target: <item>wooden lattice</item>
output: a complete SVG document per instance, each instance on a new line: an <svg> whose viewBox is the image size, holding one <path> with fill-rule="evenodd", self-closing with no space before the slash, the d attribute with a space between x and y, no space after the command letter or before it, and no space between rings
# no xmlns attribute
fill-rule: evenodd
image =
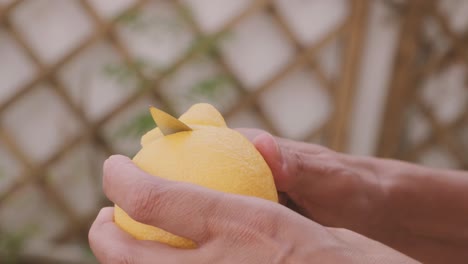
<svg viewBox="0 0 468 264"><path fill-rule="evenodd" d="M379 154L383 156L397 158L416 162L420 162L425 152L434 147L443 147L454 162L456 168L468 169L468 146L466 142L466 129L468 122L468 102L464 103L457 115L452 120L446 121L437 117L434 107L423 98L423 93L429 79L455 65L466 69L468 65L468 53L467 48L468 32L456 33L450 26L448 14L443 14L440 7L441 1L415 1L407 2L401 9L403 13L403 27L393 80L390 91L387 110L385 117L385 124L382 129ZM428 126L430 131L428 135L415 144L407 137L411 129L412 116L416 111ZM439 36L430 38L427 33L427 23L431 23L432 28L438 29ZM445 40L449 43L449 47L440 51L436 50L439 42ZM459 84L464 87L465 94L468 93L467 79L465 77L465 83ZM442 96L447 87L439 86L438 90ZM448 104L453 103L449 101L443 103Z"/></svg>
<svg viewBox="0 0 468 264"><path fill-rule="evenodd" d="M50 168L83 143L92 141L106 156L117 152L103 135L103 127L115 117L142 98L149 97L153 98L167 111L174 112L173 107L161 94L159 86L162 81L176 72L184 65L197 56L197 50L189 50L179 59L163 72L155 77L148 77L137 67L129 49L119 38L116 31L117 17L110 21L103 19L87 0L78 1L93 23L94 31L71 50L52 65L45 64L21 33L14 26L10 20L10 14L27 1L17 0L0 8L0 24L12 37L16 43L27 55L37 69L37 74L31 81L18 88L16 92L0 105L0 116L19 100L34 91L39 84L47 83L52 91L58 96L80 122L83 128L77 136L71 139L52 155L42 162L33 162L18 144L14 134L6 127L0 127L0 142L5 143L6 149L20 162L25 171L13 185L0 194L0 208L7 203L9 198L21 189L31 185L37 186L47 198L48 202L59 210L65 217L68 228L52 241L63 243L77 238L86 243L88 227L95 216L95 212L85 217L79 217L72 206L66 202L62 193L49 184L46 177ZM330 119L321 127L312 131L301 140L309 141L321 137L322 143L338 150L343 150L346 145L346 134L350 117L352 98L354 93L357 73L363 42L368 4L365 0L351 0L349 16L343 23L320 40L308 46L301 44L277 9L273 1L260 0L252 1L247 9L229 21L217 32L206 36L193 17L186 17L194 34L200 38L217 38L249 16L264 10L269 13L277 26L295 47L296 55L272 77L250 92L236 76L222 55L217 60L219 68L233 79L242 96L231 109L224 113L227 119L246 108L254 108L259 113L270 132L278 135L278 131L259 106L258 99L265 92L298 68L305 68L316 76L322 87L326 89L333 99L334 111ZM112 45L128 68L135 72L145 87L137 90L111 111L95 121L88 118L81 107L75 103L67 92L66 84L56 75L66 64L76 59L87 49L101 40L105 40ZM341 75L334 79L327 77L315 59L322 49L334 41L340 41L344 56L341 65ZM121 14L141 9L150 1L139 0ZM168 1L180 9L185 8L182 1ZM107 204L105 197L96 205L96 209ZM98 180L99 175L92 175ZM36 258L34 263L41 263ZM43 262L52 263L51 259Z"/></svg>

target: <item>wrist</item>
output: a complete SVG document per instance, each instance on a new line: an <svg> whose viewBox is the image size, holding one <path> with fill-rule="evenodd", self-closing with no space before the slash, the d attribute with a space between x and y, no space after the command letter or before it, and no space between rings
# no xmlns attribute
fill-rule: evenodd
<svg viewBox="0 0 468 264"><path fill-rule="evenodd" d="M385 208L386 230L378 240L427 263L462 263L459 259L466 259L467 255L465 248L468 244L466 224L468 217L466 213L468 209L466 195L466 187L468 186L467 175L460 172L444 170L431 169L421 166L400 161L380 159L378 168L382 184L386 190Z"/></svg>
<svg viewBox="0 0 468 264"><path fill-rule="evenodd" d="M465 174L455 171L436 169L431 169L421 166L393 160L383 160L383 164L382 168L386 171L385 177L388 193L388 201L387 206L389 214L388 217L399 231L417 237L423 237L424 239L444 241L447 243L452 240L455 241L468 241L466 231L459 228L466 227L467 211L466 187L468 187L468 181Z"/></svg>
<svg viewBox="0 0 468 264"><path fill-rule="evenodd" d="M341 254L336 254L346 257L340 262L335 263L393 263L404 264L402 263L414 264L419 262L400 252L386 245L357 233L344 229L328 228L329 232L337 239L337 243L334 248L341 252Z"/></svg>

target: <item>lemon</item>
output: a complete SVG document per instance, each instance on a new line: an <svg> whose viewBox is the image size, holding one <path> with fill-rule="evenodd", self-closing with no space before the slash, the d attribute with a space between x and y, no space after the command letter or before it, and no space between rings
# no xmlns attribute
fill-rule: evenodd
<svg viewBox="0 0 468 264"><path fill-rule="evenodd" d="M184 114L178 120L159 110L152 108L152 114L159 127L154 129L143 136L141 142L142 148L133 160L136 165L149 174L171 180L191 183L222 192L258 197L276 202L278 201L277 193L271 171L262 156L250 142L238 132L227 127L222 115L212 106L208 104L195 104ZM114 219L116 224L125 231L137 239L157 241L179 248L193 248L197 245L191 240L177 236L153 226L146 225L133 220L120 208L116 205ZM186 223L191 223L189 218Z"/></svg>

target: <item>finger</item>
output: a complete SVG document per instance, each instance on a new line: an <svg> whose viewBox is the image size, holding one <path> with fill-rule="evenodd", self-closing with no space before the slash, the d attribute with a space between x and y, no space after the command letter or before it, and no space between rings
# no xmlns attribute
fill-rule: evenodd
<svg viewBox="0 0 468 264"><path fill-rule="evenodd" d="M332 152L331 150L325 147L319 145L300 142L284 138L274 136L273 138L275 139L279 146L283 149L283 148L294 149L295 151L307 154L320 154L324 152ZM255 138L263 134L267 134L269 133L261 129L249 128L235 128L239 132L252 142L253 142Z"/></svg>
<svg viewBox="0 0 468 264"><path fill-rule="evenodd" d="M216 228L212 216L216 214L223 202L223 194L191 184L175 182L152 176L139 169L130 159L122 156L112 156L105 162L103 183L104 191L107 197L123 209L130 217L139 222L158 227L176 235L190 239L200 244L206 241ZM229 206L225 202L222 206Z"/></svg>
<svg viewBox="0 0 468 264"><path fill-rule="evenodd" d="M113 221L113 208L104 208L98 215L89 232L89 241L92 251L101 264L113 263L121 263L150 264L157 260L161 263L188 263L188 260L193 260L195 256L195 251L191 250L183 250L170 247L156 242L144 241L140 241L133 238L118 227Z"/></svg>
<svg viewBox="0 0 468 264"><path fill-rule="evenodd" d="M113 220L114 208L110 207L105 208L101 209L97 217L91 227L88 236L89 243L92 250L95 256L103 263L109 263L108 261L111 257L111 255L116 255L122 250L123 244L131 243L132 237L112 225L114 225ZM105 247L106 243L107 244L105 240L114 241L116 245L114 245L115 251L116 252L112 252ZM109 232L110 229L115 229L114 232ZM103 230L107 231L105 235L103 235Z"/></svg>
<svg viewBox="0 0 468 264"><path fill-rule="evenodd" d="M308 172L308 166L315 163L312 161L320 155L333 153L334 152L322 146L299 142L283 138L275 137L263 130L247 128L239 128L235 129L242 134L253 143L264 158L271 169L272 170L276 185L280 192L287 192L292 190L294 186L297 186L301 175Z"/></svg>
<svg viewBox="0 0 468 264"><path fill-rule="evenodd" d="M286 167L287 164L284 161L282 152L279 145L273 136L267 133L260 133L253 139L253 143L257 149L261 154L267 163L271 170L273 174L276 186L279 191L285 191L288 185L291 180L291 176Z"/></svg>
<svg viewBox="0 0 468 264"><path fill-rule="evenodd" d="M265 160L272 171L277 189L281 192L287 189L286 187L289 185L290 177L284 170L283 166L286 166L283 162L281 151L280 147L276 139L270 134L262 130L258 129L242 128L235 129L242 134L254 144L257 149L261 154ZM281 198L280 201L281 204Z"/></svg>
<svg viewBox="0 0 468 264"><path fill-rule="evenodd" d="M262 155L271 169L274 177L277 188L280 192L291 192L295 187L300 186L303 181L305 176L328 170L323 161L329 160L333 158L334 152L324 147L311 144L303 143L285 139L276 138L265 132L259 134L253 139L253 143L257 149Z"/></svg>

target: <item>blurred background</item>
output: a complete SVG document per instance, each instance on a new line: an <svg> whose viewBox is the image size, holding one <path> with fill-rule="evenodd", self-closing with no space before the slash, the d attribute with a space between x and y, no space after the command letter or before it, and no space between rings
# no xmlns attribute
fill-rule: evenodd
<svg viewBox="0 0 468 264"><path fill-rule="evenodd" d="M139 137L154 126L148 112L148 105L154 105L178 116L195 102L209 102L218 107L231 127L258 127L279 136L325 145L336 150L355 154L397 158L436 167L468 169L468 1L460 0L431 1L426 0L191 0L0 0L0 263L96 263L87 244L87 231L99 208L109 204L101 192L101 165L106 156L117 153L133 156L139 148Z"/></svg>

